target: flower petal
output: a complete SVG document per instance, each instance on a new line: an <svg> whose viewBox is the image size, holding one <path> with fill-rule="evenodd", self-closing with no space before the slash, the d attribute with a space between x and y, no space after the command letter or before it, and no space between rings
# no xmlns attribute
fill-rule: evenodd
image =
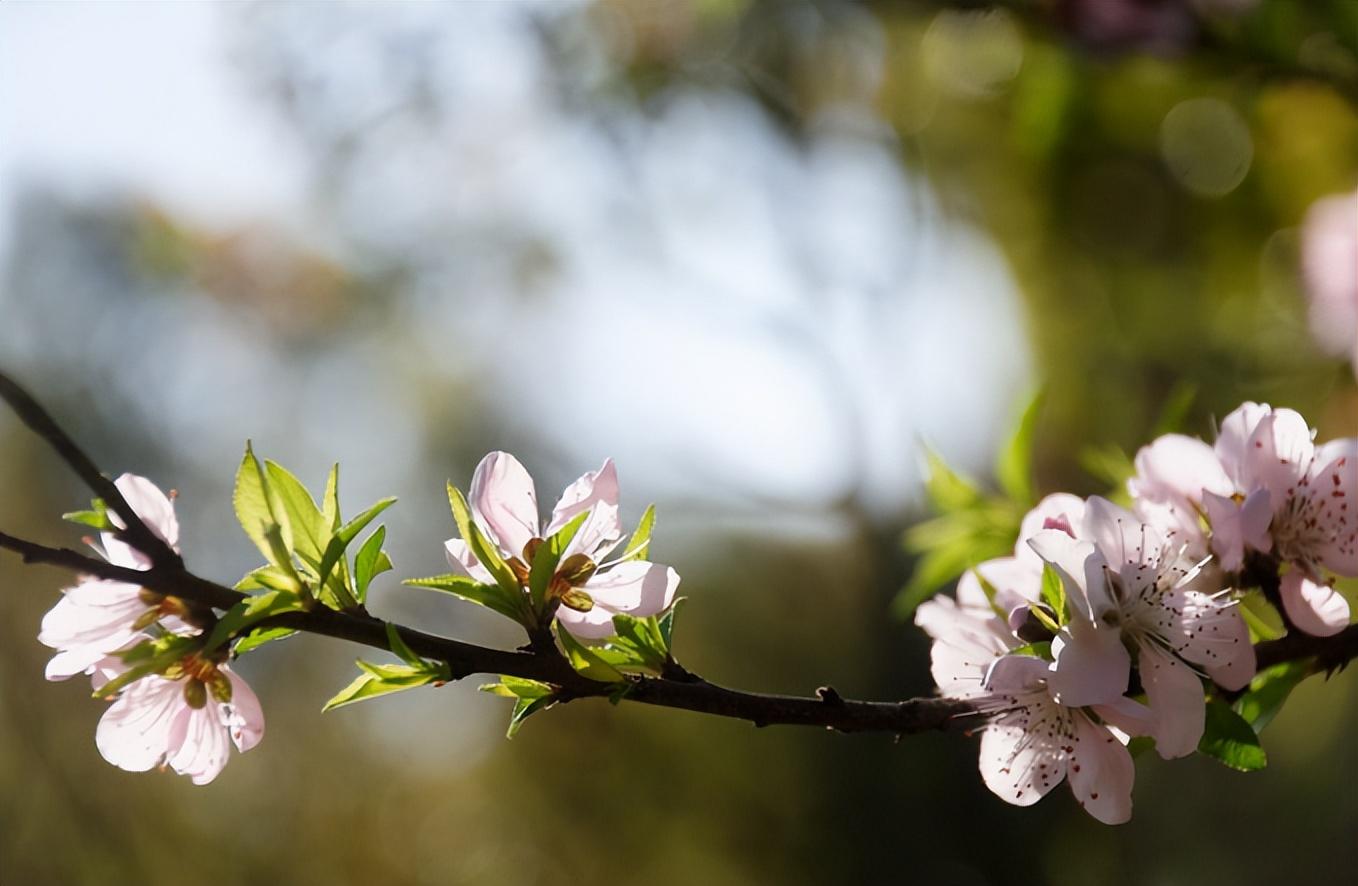
<svg viewBox="0 0 1358 886"><path fill-rule="evenodd" d="M671 604L680 579L676 571L670 567L645 561L628 561L596 573L583 585L583 589L592 597L597 607L602 606L614 612L643 617L657 614Z"/></svg>
<svg viewBox="0 0 1358 886"><path fill-rule="evenodd" d="M1260 421L1272 411L1270 406L1246 401L1223 420L1214 448L1223 469L1237 491L1249 491L1254 487L1245 464L1250 439Z"/></svg>
<svg viewBox="0 0 1358 886"><path fill-rule="evenodd" d="M226 765L230 754L230 744L225 727L221 720L220 705L210 702L201 709L185 708L190 712L184 719L184 733L177 749L167 757L166 762L177 773L189 776L194 784L203 785L213 781Z"/></svg>
<svg viewBox="0 0 1358 886"><path fill-rule="evenodd" d="M1100 628L1082 619L1076 619L1070 623L1068 632L1059 637L1060 643L1053 642L1055 657L1049 682L1053 697L1063 705L1074 707L1113 702L1127 691L1130 673L1130 657L1122 642L1120 630L1116 627Z"/></svg>
<svg viewBox="0 0 1358 886"><path fill-rule="evenodd" d="M1136 475L1128 481L1128 489L1133 497L1162 501L1178 499L1185 502L1195 503L1200 501L1204 491L1228 497L1234 490L1214 450L1201 440L1177 434L1169 434L1160 437L1147 446L1141 448L1135 458Z"/></svg>
<svg viewBox="0 0 1358 886"><path fill-rule="evenodd" d="M469 503L493 542L508 556L521 556L526 543L539 534L537 504L533 480L521 463L508 453L497 451L486 455L476 468L469 492Z"/></svg>
<svg viewBox="0 0 1358 886"><path fill-rule="evenodd" d="M455 538L445 541L445 553L450 566L455 574L468 576L479 582L486 584L492 584L496 581L487 568L479 563L469 546L464 540Z"/></svg>
<svg viewBox="0 0 1358 886"><path fill-rule="evenodd" d="M979 769L986 786L1002 800L1017 806L1031 806L1065 778L1067 770L1067 758L1062 743L1069 741L1067 718L1060 707L1052 701L1032 705L1007 713L987 726L980 745Z"/></svg>
<svg viewBox="0 0 1358 886"><path fill-rule="evenodd" d="M1305 633L1317 636L1331 636L1346 628L1350 619L1350 608L1346 599L1331 586L1318 583L1308 578L1296 568L1282 577L1280 591L1284 610L1292 624Z"/></svg>
<svg viewBox="0 0 1358 886"><path fill-rule="evenodd" d="M1156 749L1162 758L1171 759L1188 755L1196 749L1203 732L1205 720L1205 702L1203 688L1198 676L1176 656L1165 652L1152 642L1142 641L1140 645L1139 669L1150 707L1155 715L1155 731Z"/></svg>
<svg viewBox="0 0 1358 886"><path fill-rule="evenodd" d="M1100 569L1092 574L1087 567L1091 560L1103 561L1091 542L1078 540L1061 530L1048 529L1037 532L1027 543L1041 559L1052 566L1064 582L1068 599L1081 617L1088 619L1092 617L1087 585L1092 581L1100 585L1104 584ZM1107 595L1100 594L1101 601Z"/></svg>
<svg viewBox="0 0 1358 886"><path fill-rule="evenodd" d="M250 686L238 675L224 665L219 669L227 675L232 687L232 699L228 705L224 705L223 718L232 740L240 752L245 752L257 745L264 735L264 716L258 698Z"/></svg>
<svg viewBox="0 0 1358 886"><path fill-rule="evenodd" d="M593 507L600 501L618 507L619 489L615 465L611 459L606 459L600 469L583 475L566 488L554 508L551 521L544 531L544 537L549 536L559 530L577 515Z"/></svg>
<svg viewBox="0 0 1358 886"><path fill-rule="evenodd" d="M1074 530L1082 524L1085 506L1084 500L1068 493L1055 493L1045 497L1023 517L1014 553L1016 558L1040 572L1042 563L1026 541L1044 529L1064 527Z"/></svg>
<svg viewBox="0 0 1358 886"><path fill-rule="evenodd" d="M1125 746L1107 728L1096 725L1085 714L1076 714L1073 719L1075 729L1074 750L1069 760L1068 775L1071 789L1082 808L1099 821L1108 824L1120 824L1130 820L1132 808L1131 796L1135 774L1134 763Z"/></svg>
<svg viewBox="0 0 1358 886"><path fill-rule="evenodd" d="M100 753L109 763L128 771L146 771L159 764L165 758L179 714L189 709L177 683L154 676L145 678L129 686L104 714L97 727L96 744Z"/></svg>

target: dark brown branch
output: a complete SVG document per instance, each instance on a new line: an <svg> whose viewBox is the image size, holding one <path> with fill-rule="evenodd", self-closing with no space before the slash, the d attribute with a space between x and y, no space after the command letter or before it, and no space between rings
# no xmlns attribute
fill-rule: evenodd
<svg viewBox="0 0 1358 886"><path fill-rule="evenodd" d="M128 503L113 481L100 472L95 464L32 396L7 375L0 373L0 395L29 428L51 446L62 459L122 521L125 527L118 534L134 547L147 555L158 565L182 566L182 561L177 553L149 529Z"/></svg>
<svg viewBox="0 0 1358 886"><path fill-rule="evenodd" d="M686 674L684 678L637 677L624 697L631 701L750 721L759 726L783 724L818 726L846 732L880 732L904 734L947 728L958 716L972 713L969 704L949 699L920 698L897 702L850 701L828 691L815 698L757 694L724 688ZM613 695L617 685L591 680L579 674L557 653L499 651L398 626L402 639L419 655L448 663L456 678L473 674L506 675L542 681L558 686L563 700ZM0 547L18 552L26 562L53 565L100 578L140 585L154 591L225 611L247 595L191 574L181 567L157 567L144 571L125 568L64 548L52 548L0 533ZM367 615L317 607L310 611L280 615L260 623L338 638L383 650L388 648L385 622Z"/></svg>

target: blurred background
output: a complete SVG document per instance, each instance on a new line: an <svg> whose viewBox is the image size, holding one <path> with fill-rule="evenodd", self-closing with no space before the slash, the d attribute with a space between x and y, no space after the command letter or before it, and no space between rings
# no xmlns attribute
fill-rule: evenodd
<svg viewBox="0 0 1358 886"><path fill-rule="evenodd" d="M347 514L388 493L402 499L385 517L397 570L374 585L375 612L477 642L517 644L516 633L483 610L397 582L443 571L441 541L453 534L442 483L465 484L484 451L510 449L535 473L543 500L611 454L619 463L625 522L654 500L661 515L652 557L678 566L689 601L675 635L680 659L713 681L800 694L831 681L846 697L897 698L931 692L924 635L888 613L912 566L901 532L925 517L920 454L925 443L981 482L1027 393L1046 385L1035 450L1041 490L1103 491L1099 467L1148 440L1167 401L1183 403L1183 426L1199 435L1245 398L1298 408L1327 437L1358 434L1354 344L1358 269L1341 256L1357 234L1358 37L1355 0L1053 0L1009 3L699 0L324 4L7 3L0 7L0 365L32 388L109 472L134 471L178 490L185 555L194 570L229 584L258 562L231 515L229 490L245 439L316 486L338 459ZM1358 670L1306 682L1264 736L1271 767L1245 776L1205 759L1139 761L1133 823L1109 829L1082 815L1063 787L1027 811L993 799L976 774L976 743L956 736L856 737L750 726L678 712L579 702L533 719L512 743L502 739L509 706L465 683L320 714L321 703L350 680L356 648L308 637L271 645L240 663L266 705L268 739L204 789L173 776L124 774L99 759L92 733L103 708L80 682L44 685L37 624L68 577L0 554L0 881L7 883L646 883L1341 883L1358 868ZM80 533L57 518L89 495L10 415L0 414L0 528L47 543L77 544Z"/></svg>

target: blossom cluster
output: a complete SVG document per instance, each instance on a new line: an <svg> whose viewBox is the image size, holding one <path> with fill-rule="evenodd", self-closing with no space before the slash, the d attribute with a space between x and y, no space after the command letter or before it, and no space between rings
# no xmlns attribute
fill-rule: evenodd
<svg viewBox="0 0 1358 886"><path fill-rule="evenodd" d="M1132 737L1146 736L1165 760L1192 754L1203 737L1208 692L1241 690L1255 676L1256 664L1250 631L1238 608L1244 593L1257 587L1281 607L1290 628L1314 635L1333 635L1349 623L1349 604L1334 587L1335 579L1358 574L1358 438L1317 445L1305 420L1294 411L1247 402L1225 418L1214 445L1182 435L1164 435L1137 453L1127 509L1103 498L1055 494L1043 499L1023 520L1013 556L983 562L959 581L954 598L940 597L919 606L915 622L933 638L931 673L944 695L969 700L985 720L979 767L988 789L1010 803L1026 807L1066 780L1080 805L1101 822L1122 823L1131 817L1134 766L1127 745Z"/></svg>
<svg viewBox="0 0 1358 886"><path fill-rule="evenodd" d="M165 766L201 785L214 780L228 760L232 743L243 753L256 745L264 733L263 713L252 689L218 656L201 655L194 640L202 635L183 602L130 583L87 577L64 591L62 599L43 618L39 641L57 650L45 669L48 680L64 680L80 674L89 675L94 692L113 700L97 726L96 745L106 761L130 772ZM177 551L179 528L172 500L146 478L124 473L114 484L139 518L162 541ZM125 528L115 513L107 515L113 525L94 546L108 562L127 569L145 571L152 565L147 555L121 539L115 529ZM137 667L139 653L166 652L153 670Z"/></svg>

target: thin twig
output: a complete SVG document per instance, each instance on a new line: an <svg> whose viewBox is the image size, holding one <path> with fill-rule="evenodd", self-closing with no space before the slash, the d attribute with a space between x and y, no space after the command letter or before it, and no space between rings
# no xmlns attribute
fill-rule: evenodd
<svg viewBox="0 0 1358 886"><path fill-rule="evenodd" d="M150 530L126 500L114 482L100 472L96 465L38 402L10 377L0 371L0 395L28 427L46 442L58 455L122 521L125 527L117 533L135 548L144 553L156 564L182 566L182 559L170 546Z"/></svg>

